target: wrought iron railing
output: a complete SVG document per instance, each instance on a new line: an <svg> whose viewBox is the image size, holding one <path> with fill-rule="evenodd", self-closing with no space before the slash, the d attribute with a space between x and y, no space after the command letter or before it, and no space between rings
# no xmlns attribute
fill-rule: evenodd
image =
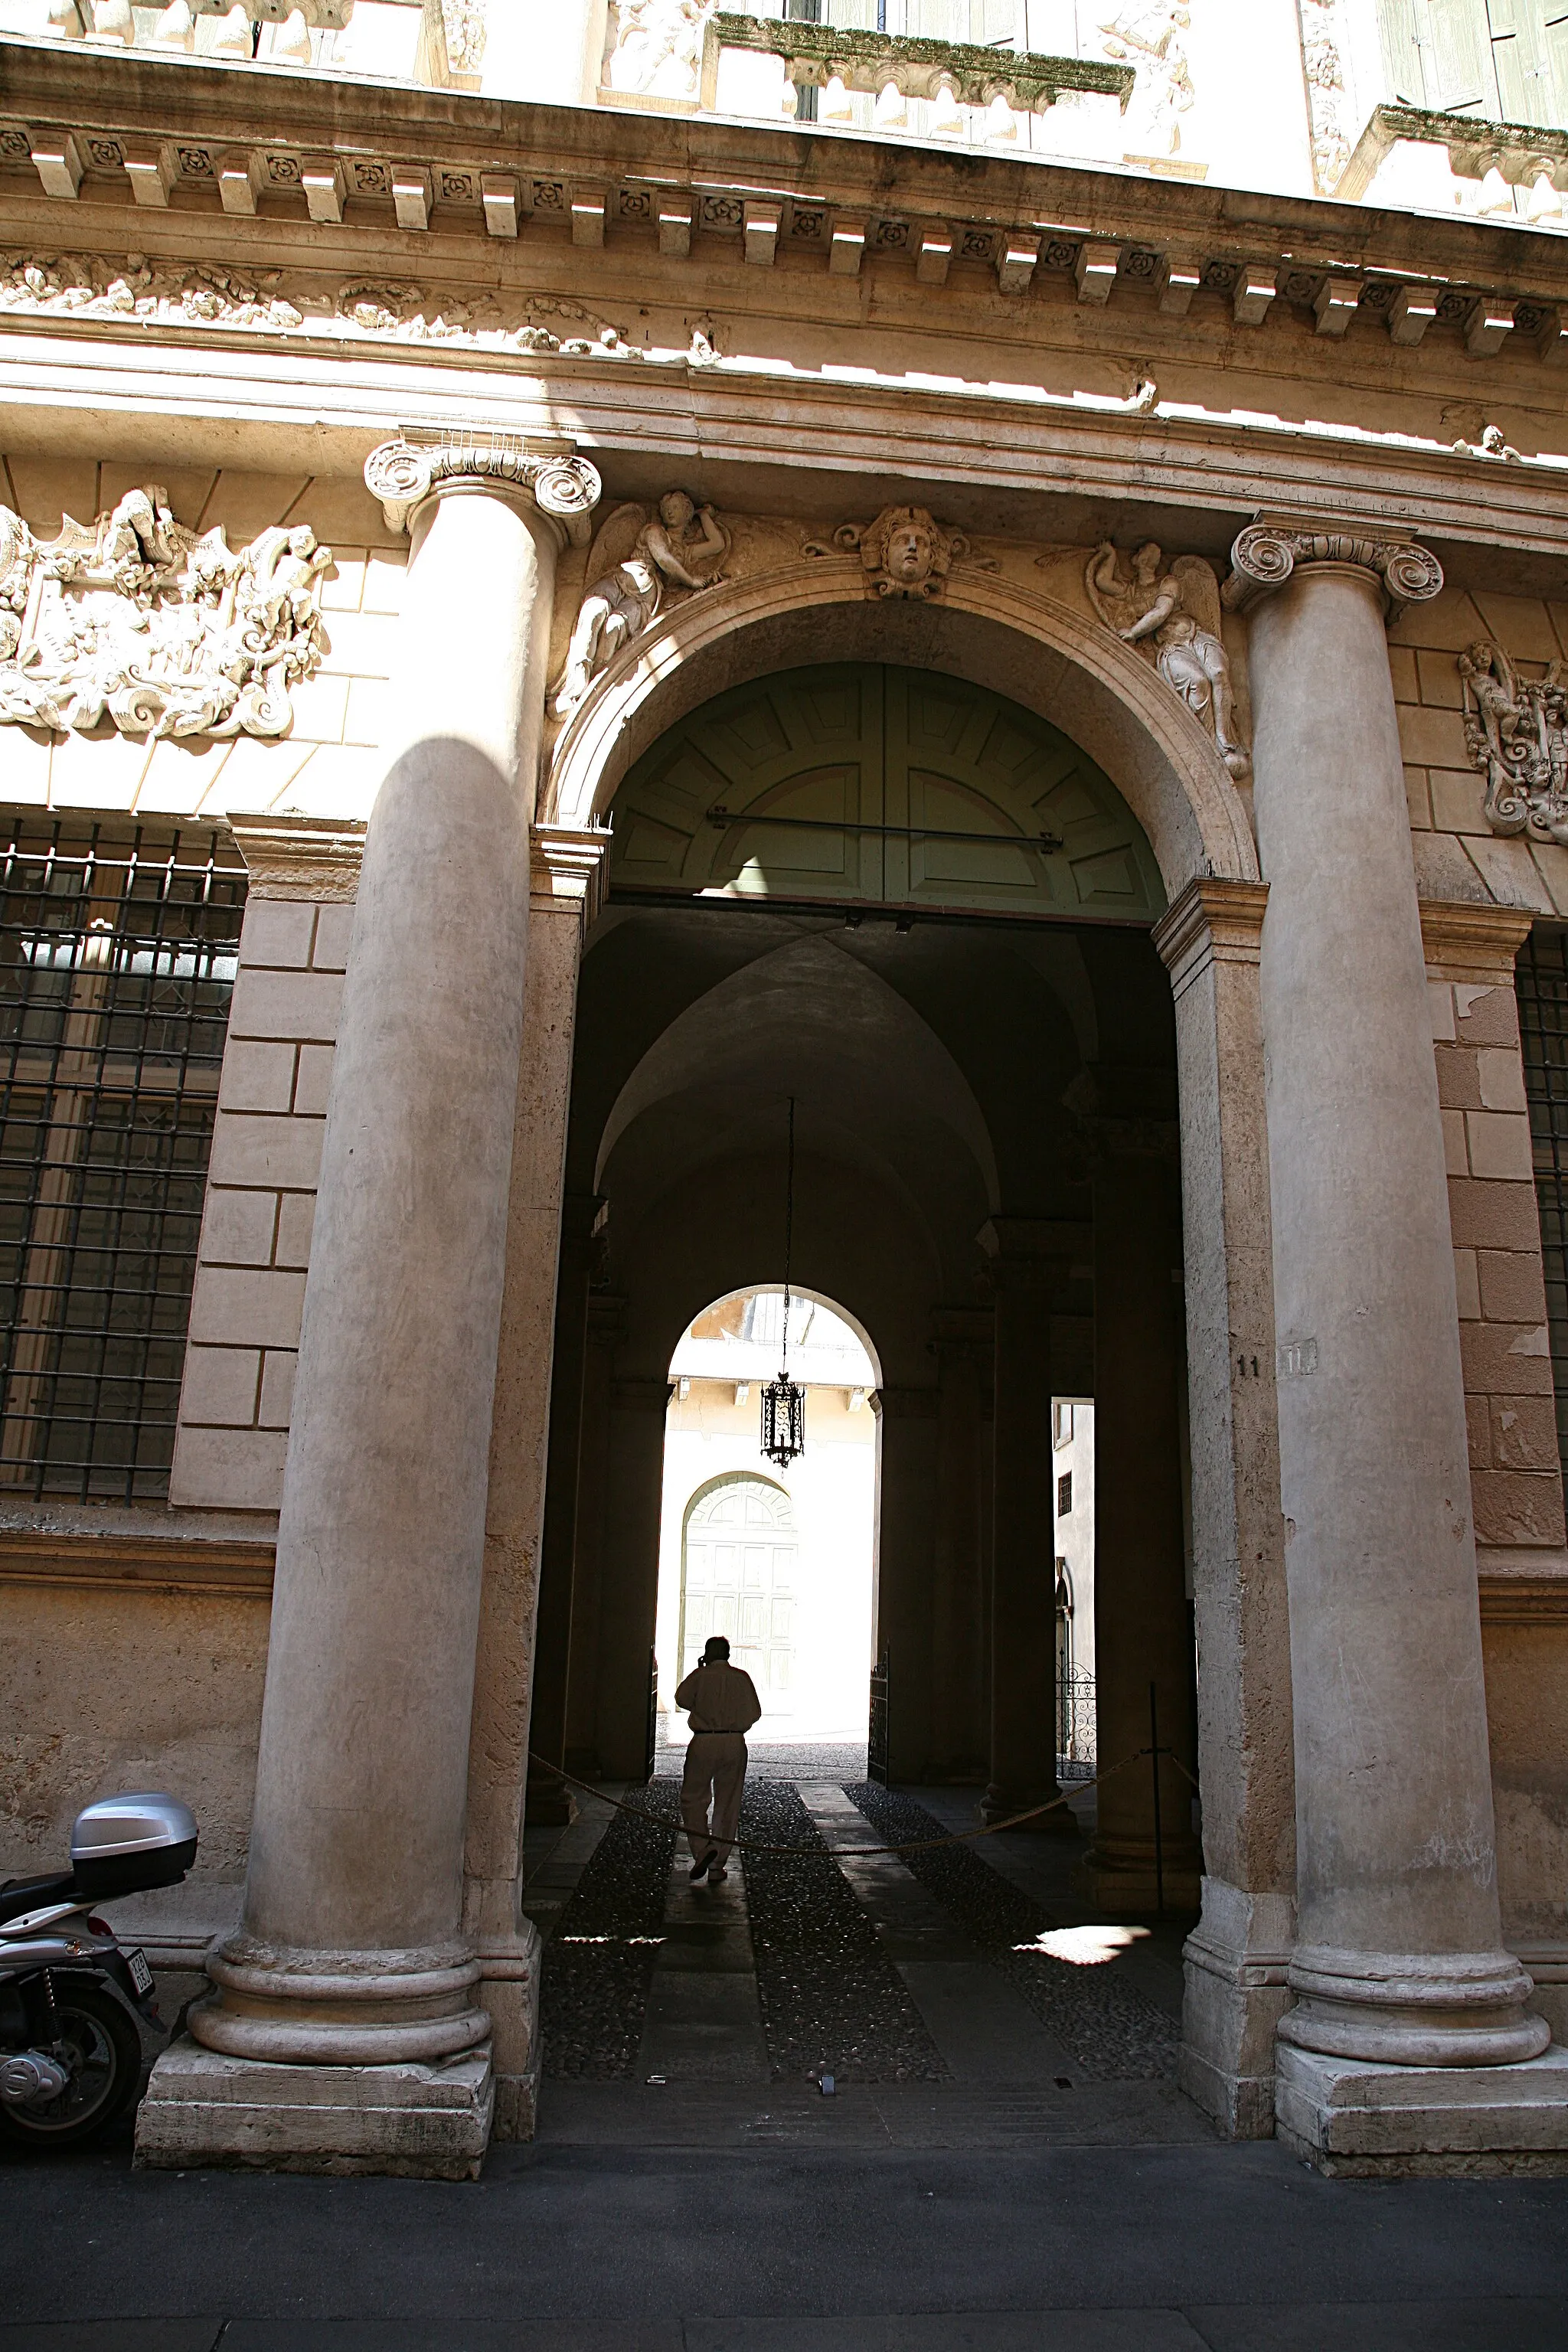
<svg viewBox="0 0 1568 2352"><path fill-rule="evenodd" d="M1095 1677L1070 1667L1057 1679L1057 1769L1058 1781L1090 1779L1096 1770L1097 1757Z"/></svg>

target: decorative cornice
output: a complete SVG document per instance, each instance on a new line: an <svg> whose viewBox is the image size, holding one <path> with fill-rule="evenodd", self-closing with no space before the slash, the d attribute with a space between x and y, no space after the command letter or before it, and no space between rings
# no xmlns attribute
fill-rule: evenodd
<svg viewBox="0 0 1568 2352"><path fill-rule="evenodd" d="M513 435L479 431L416 437L406 429L372 452L363 470L367 488L382 504L389 530L405 532L416 508L442 488L495 486L528 494L539 512L560 527L572 544L586 545L590 535L590 518L603 492L598 472L588 461L566 453L560 445L543 451Z"/></svg>
<svg viewBox="0 0 1568 2352"><path fill-rule="evenodd" d="M158 1595L195 1594L243 1599L268 1599L272 1590L275 1548L271 1543L55 1535L47 1532L0 1532L0 1583L60 1590L133 1591Z"/></svg>
<svg viewBox="0 0 1568 2352"><path fill-rule="evenodd" d="M1123 65L881 33L721 12L710 18L705 34L701 105L711 111L717 96L719 60L722 49L759 52L781 58L791 81L821 85L835 78L850 89L876 95L890 83L904 96L936 100L945 89L970 105L986 105L999 93L1022 110L1045 111L1066 91L1114 96L1125 112L1135 84L1135 68Z"/></svg>
<svg viewBox="0 0 1568 2352"><path fill-rule="evenodd" d="M607 829L596 826L582 829L535 824L531 830L531 903L534 912L574 911L584 929L594 923L602 907L611 835Z"/></svg>
<svg viewBox="0 0 1568 2352"><path fill-rule="evenodd" d="M1483 1565L1479 1582L1480 1615L1483 1626L1568 1626L1568 1572L1526 1573L1490 1570Z"/></svg>
<svg viewBox="0 0 1568 2352"><path fill-rule="evenodd" d="M1266 883L1199 877L1188 884L1153 928L1151 939L1171 974L1173 995L1178 997L1210 964L1218 961L1257 964L1259 961L1261 930L1269 894Z"/></svg>
<svg viewBox="0 0 1568 2352"><path fill-rule="evenodd" d="M256 898L327 902L352 902L356 897L366 828L363 822L348 819L330 820L275 814L231 814L227 822L249 874L249 894Z"/></svg>
<svg viewBox="0 0 1568 2352"><path fill-rule="evenodd" d="M1233 572L1221 594L1227 608L1244 613L1262 596L1287 584L1298 568L1321 564L1349 565L1375 573L1384 583L1390 619L1396 619L1409 605L1431 601L1444 585L1443 569L1432 552L1404 535L1374 535L1356 526L1342 529L1303 526L1290 520L1265 515L1241 532L1232 549Z"/></svg>
<svg viewBox="0 0 1568 2352"><path fill-rule="evenodd" d="M1463 972L1466 977L1485 977L1499 984L1512 985L1515 958L1537 919L1531 911L1487 903L1421 901L1420 917L1424 955L1428 965Z"/></svg>

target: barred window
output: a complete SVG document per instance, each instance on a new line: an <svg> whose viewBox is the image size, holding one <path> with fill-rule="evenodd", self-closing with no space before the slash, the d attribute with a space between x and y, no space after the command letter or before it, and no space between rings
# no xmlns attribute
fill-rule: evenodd
<svg viewBox="0 0 1568 2352"><path fill-rule="evenodd" d="M201 1215L245 895L245 867L230 839L216 831L16 815L0 817L0 1324L5 1386L0 1430L0 1487L14 1493L128 1500L166 1496Z"/></svg>
<svg viewBox="0 0 1568 2352"><path fill-rule="evenodd" d="M1516 982L1542 1250L1560 1457L1568 1472L1568 929L1537 926L1517 957Z"/></svg>

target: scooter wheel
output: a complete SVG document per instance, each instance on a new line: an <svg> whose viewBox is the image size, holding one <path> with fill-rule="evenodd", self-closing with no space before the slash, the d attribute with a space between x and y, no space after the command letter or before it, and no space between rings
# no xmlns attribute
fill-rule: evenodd
<svg viewBox="0 0 1568 2352"><path fill-rule="evenodd" d="M141 2037L127 2010L110 1994L91 1982L73 1982L68 1972L54 1975L54 2015L48 2036L39 2035L34 2044L64 2063L70 2079L55 2100L30 2107L0 2101L0 2137L34 2148L64 2149L82 2145L110 2127L134 2098L142 2075Z"/></svg>

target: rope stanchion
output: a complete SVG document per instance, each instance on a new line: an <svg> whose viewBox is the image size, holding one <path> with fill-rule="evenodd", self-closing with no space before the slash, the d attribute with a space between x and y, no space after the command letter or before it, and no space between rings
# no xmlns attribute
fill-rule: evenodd
<svg viewBox="0 0 1568 2352"><path fill-rule="evenodd" d="M819 1855L825 1852L831 1859L868 1858L926 1851L975 1841L1009 1831L1069 1803L1070 1798L1065 1794L1005 1820L966 1832L948 1833L938 1837L866 1847L784 1845L737 1839L731 1842L733 1851L796 1856ZM679 1825L643 1808L609 1796L595 1785L580 1779L531 1750L529 1759L564 1783L600 1801L662 1830L679 1834ZM1074 1795L1084 1792L1132 1764L1149 1758L1152 1750L1142 1748L1087 1780L1075 1784Z"/></svg>

